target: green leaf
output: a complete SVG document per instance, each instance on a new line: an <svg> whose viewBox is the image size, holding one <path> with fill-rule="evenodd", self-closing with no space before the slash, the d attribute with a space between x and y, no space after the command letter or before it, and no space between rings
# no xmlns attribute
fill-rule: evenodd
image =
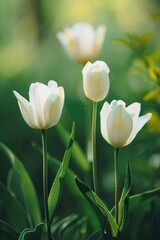
<svg viewBox="0 0 160 240"><path fill-rule="evenodd" d="M12 194L13 192L17 200L24 209L25 211L24 205L25 207L25 200L24 202L23 192L21 188L21 184L19 184L20 182L20 177L17 171L13 168L11 168L8 173L7 183L7 187ZM29 218L31 216L28 216L28 220ZM27 215L27 212L26 213Z"/></svg>
<svg viewBox="0 0 160 240"><path fill-rule="evenodd" d="M152 190L148 191L135 195L131 196L129 199L129 212L131 216L132 214L132 217L137 215L141 213L141 211L143 211L145 207L149 205L154 199L156 197L160 197L160 188L159 188Z"/></svg>
<svg viewBox="0 0 160 240"><path fill-rule="evenodd" d="M52 231L54 236L57 236L59 233L61 226L63 229L65 225L67 228L68 224L72 223L70 222L75 222L77 220L78 216L76 214L72 214L64 218L57 221L57 220L52 223Z"/></svg>
<svg viewBox="0 0 160 240"><path fill-rule="evenodd" d="M17 232L21 232L24 228L28 226L28 221L27 217L23 208L19 203L13 194L11 194L11 193L1 181L0 183L0 197L1 203L7 214L7 219L9 223Z"/></svg>
<svg viewBox="0 0 160 240"><path fill-rule="evenodd" d="M40 240L42 235L42 231L44 224L42 223L38 225L33 229L34 228L28 228L24 229L24 230L20 235L18 239L19 240Z"/></svg>
<svg viewBox="0 0 160 240"><path fill-rule="evenodd" d="M151 32L147 32L145 33L139 37L139 43L141 47L145 47L151 40L152 36L152 33Z"/></svg>
<svg viewBox="0 0 160 240"><path fill-rule="evenodd" d="M103 239L103 237L101 229L99 229L97 230L89 236L87 240L92 240Z"/></svg>
<svg viewBox="0 0 160 240"><path fill-rule="evenodd" d="M54 234L55 239L66 240L71 238L72 235L72 240L80 240L81 234L81 227L86 221L86 219L84 218L79 219L77 215L71 215L59 221L57 224L55 222L54 225L56 224L56 229L56 233L55 231Z"/></svg>
<svg viewBox="0 0 160 240"><path fill-rule="evenodd" d="M125 225L128 213L129 197L129 195L131 187L131 172L130 168L129 161L127 162L126 171L126 176L124 185L121 196L119 203L119 224L121 230L124 226Z"/></svg>
<svg viewBox="0 0 160 240"><path fill-rule="evenodd" d="M154 202L157 207L156 201L160 199L160 188L152 190L129 197L129 210L127 219L127 223L120 233L120 239L124 239L126 235L129 235L131 231L133 231L132 235L134 240L135 239L136 239L138 232L137 228L138 230L139 228L139 232L142 233L142 226L145 230L144 231L146 232L150 226L146 226L148 227L146 228L142 225L147 224L143 222L146 221L147 217L148 214L146 214L150 208L152 209L151 211L153 211L153 206ZM153 229L155 230L155 221L154 223L153 218L150 223L149 220L152 216L152 214L148 216L148 223L149 225L152 221L153 225ZM156 219L158 216L158 210L157 212ZM153 232L152 230L152 234L153 236Z"/></svg>
<svg viewBox="0 0 160 240"><path fill-rule="evenodd" d="M90 219L90 221L89 223L92 228L95 229L99 227L99 222L97 218L96 217L95 213L90 205L79 190L75 182L75 176L74 172L70 169L68 169L66 174L64 183L65 187L66 188L67 188L71 197L77 206L79 206L80 211L82 211L85 215L86 217ZM50 170L55 174L57 174L58 169L59 170L61 163L61 161L57 159L56 159L48 153L48 161ZM34 143L33 142L33 147L41 153L42 153L42 149L39 147Z"/></svg>
<svg viewBox="0 0 160 240"><path fill-rule="evenodd" d="M115 220L106 206L96 194L96 193L91 190L87 185L82 182L77 178L76 179L76 183L78 187L88 201L91 205L95 211L101 223L102 228L107 232L107 236L111 239L112 239L118 235L119 230L118 226L115 221Z"/></svg>
<svg viewBox="0 0 160 240"><path fill-rule="evenodd" d="M14 228L13 228L8 224L5 222L1 220L0 221L0 232L4 233L8 238L10 240L17 240L19 235Z"/></svg>
<svg viewBox="0 0 160 240"><path fill-rule="evenodd" d="M159 104L160 102L160 89L155 89L157 90L153 90L144 95L144 100L147 101L154 100L158 102Z"/></svg>
<svg viewBox="0 0 160 240"><path fill-rule="evenodd" d="M21 195L23 195L24 202L25 204L24 206L28 215L28 219L30 223L31 226L35 226L39 223L41 222L41 216L38 199L37 196L34 186L31 179L24 166L11 150L4 144L1 141L0 143L0 147L1 149L5 154L8 158L12 165L12 167L15 171L18 176L19 181L18 183L19 187L19 191L21 191ZM14 192L14 190L15 188L10 189ZM12 184L10 182L10 188Z"/></svg>
<svg viewBox="0 0 160 240"><path fill-rule="evenodd" d="M85 217L84 220L81 226L79 233L80 237L79 240L86 240L87 230L87 220Z"/></svg>
<svg viewBox="0 0 160 240"><path fill-rule="evenodd" d="M81 171L88 173L90 169L90 165L88 161L87 162L87 158L84 153L79 144L74 140L74 142L72 152L72 156L75 162L76 166L80 169L81 169ZM69 132L62 126L64 125L58 124L56 130L57 128L57 131L64 145L66 145L69 139Z"/></svg>
<svg viewBox="0 0 160 240"><path fill-rule="evenodd" d="M62 186L64 179L66 175L70 160L72 147L74 141L75 129L75 125L73 122L72 130L69 141L67 148L64 155L63 160L57 173L53 183L50 191L48 200L49 210L50 221L52 221L53 217L55 213L56 207L57 209L58 202L59 202L62 190Z"/></svg>

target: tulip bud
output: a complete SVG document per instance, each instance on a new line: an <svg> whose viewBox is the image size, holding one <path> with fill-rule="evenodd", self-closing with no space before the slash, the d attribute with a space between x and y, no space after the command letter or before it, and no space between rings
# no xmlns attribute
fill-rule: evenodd
<svg viewBox="0 0 160 240"><path fill-rule="evenodd" d="M117 148L119 148L127 145L132 142L135 137L144 125L148 122L152 115L153 114L149 113L140 117L139 118L140 108L140 103L135 102L127 107L124 105L126 105L124 101L118 100L119 101L113 100L110 105L106 102L104 104L100 113L101 121L101 131L102 135L107 142L113 146Z"/></svg>
<svg viewBox="0 0 160 240"><path fill-rule="evenodd" d="M26 122L31 128L44 130L50 128L58 123L59 120L61 115L64 103L64 91L63 87L58 87L57 83L52 80L48 82L48 86L44 84L37 82L30 85L29 94L29 101L28 101L16 91L13 91L18 101L21 113L23 117Z"/></svg>
<svg viewBox="0 0 160 240"><path fill-rule="evenodd" d="M64 48L64 49L70 58L80 63L84 64L95 59L100 52L102 45L103 44L106 30L105 26L101 25L95 30L93 29L92 25L91 25L87 23L76 23L70 28L66 28L63 32L59 32L57 35L58 38Z"/></svg>
<svg viewBox="0 0 160 240"><path fill-rule="evenodd" d="M83 87L85 95L91 100L95 102L98 102L102 100L107 96L109 89L110 82L109 81L109 77L108 75L110 71L106 63L102 61L97 61L93 63L93 64L89 62L86 64L82 71L83 77Z"/></svg>

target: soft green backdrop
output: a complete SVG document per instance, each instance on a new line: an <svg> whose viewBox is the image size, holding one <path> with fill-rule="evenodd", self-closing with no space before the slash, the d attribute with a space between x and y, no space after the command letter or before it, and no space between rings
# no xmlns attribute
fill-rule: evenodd
<svg viewBox="0 0 160 240"><path fill-rule="evenodd" d="M160 137L159 102L155 99L144 101L144 95L152 90L159 90L159 84L154 79L153 74L149 74L149 67L139 60L145 56L158 54L152 59L154 67L158 67L160 63L160 41L160 7L158 1L142 0L143 1L133 0L110 1L104 0L61 0L57 1L45 0L10 0L4 1L0 0L0 90L0 140L6 143L19 157L23 161L31 176L41 197L42 189L42 157L31 145L32 141L41 146L41 134L36 130L30 129L22 119L17 103L12 91L16 90L28 99L29 84L38 81L46 84L50 79L56 80L58 84L64 86L66 98L61 122L70 132L72 123L76 121L76 139L85 150L85 116L86 112L85 99L82 87L82 66L68 59L56 37L57 31L63 30L66 26L70 26L76 22L89 22L96 27L100 24L106 24L107 30L104 45L101 54L98 59L106 61L111 71L110 75L111 87L106 100L110 102L114 99L123 99L127 105L135 101L142 102L142 114L152 111L154 115L151 121L138 135L131 145L123 149L120 154L121 178L123 183L125 168L125 161L129 158L132 166L133 182L132 192L136 193L160 186ZM103 139L100 133L98 115L97 142L97 154L99 165L99 181L103 197L112 207L114 187L113 162L113 149ZM57 158L61 159L65 149L57 133L56 128L48 130L49 151ZM73 211L70 205L71 198L64 190L65 203L61 202L62 207L58 210L60 214L65 215ZM1 154L0 165L0 177L5 183L8 167L2 154ZM75 172L79 174L74 164L70 163ZM99 103L98 112L99 112L103 103ZM74 211L78 213L78 207L74 206ZM157 74L159 80L160 70ZM123 39L127 39L128 43Z"/></svg>

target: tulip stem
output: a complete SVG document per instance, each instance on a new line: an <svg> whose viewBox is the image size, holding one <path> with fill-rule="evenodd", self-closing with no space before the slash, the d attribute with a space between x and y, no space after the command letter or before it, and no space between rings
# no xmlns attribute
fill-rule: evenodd
<svg viewBox="0 0 160 240"><path fill-rule="evenodd" d="M118 210L119 194L119 185L118 170L118 158L119 148L115 148L114 151L114 161L115 177L115 218L117 225L118 223L119 218L118 214Z"/></svg>
<svg viewBox="0 0 160 240"><path fill-rule="evenodd" d="M46 131L44 130L42 130L42 140L43 156L43 192L44 204L44 208L45 220L47 231L48 236L48 240L52 240L50 226L49 222L49 218L48 201L48 166L47 149L47 140Z"/></svg>
<svg viewBox="0 0 160 240"><path fill-rule="evenodd" d="M91 122L92 118L91 120L92 108L91 102L87 97L86 99L87 112L86 115L86 150L87 158L88 162L91 162L92 160L92 146L90 145L92 145L91 141L92 143L91 138Z"/></svg>
<svg viewBox="0 0 160 240"><path fill-rule="evenodd" d="M92 154L93 160L92 164L93 180L93 185L95 193L98 194L98 185L97 170L97 166L96 151L96 128L97 112L97 102L93 102L93 106L92 121Z"/></svg>

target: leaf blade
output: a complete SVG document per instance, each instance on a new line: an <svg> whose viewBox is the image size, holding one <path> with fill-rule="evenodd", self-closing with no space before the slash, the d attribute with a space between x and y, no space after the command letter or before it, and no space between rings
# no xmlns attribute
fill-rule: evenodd
<svg viewBox="0 0 160 240"><path fill-rule="evenodd" d="M0 193L1 191L0 197L1 203L7 214L7 219L9 223L17 232L21 232L27 225L28 227L28 220L26 216L25 212L23 208L19 203L15 197L15 196L11 194L4 184L1 181L0 183ZM15 220L15 216L17 216L16 221Z"/></svg>
<svg viewBox="0 0 160 240"><path fill-rule="evenodd" d="M79 144L74 140L74 143L72 151L73 160L74 159L76 164L79 169L84 172L88 172L90 170L90 166L84 153ZM62 141L66 146L67 143L69 138L69 134L67 130L65 129L63 125L59 124L58 123L56 130L57 128L57 131Z"/></svg>
<svg viewBox="0 0 160 240"><path fill-rule="evenodd" d="M70 160L71 152L74 140L75 130L75 123L73 123L72 128L71 134L70 137L69 142L64 155L63 160L57 173L52 185L49 195L48 199L48 203L49 211L50 221L52 221L55 211L59 201L62 189L62 186L64 178L66 175Z"/></svg>
<svg viewBox="0 0 160 240"><path fill-rule="evenodd" d="M15 229L5 222L1 220L0 221L0 232L2 232L7 236L9 236L7 237L11 240L17 240L19 235L16 231Z"/></svg>
<svg viewBox="0 0 160 240"><path fill-rule="evenodd" d="M12 168L17 172L20 178L21 189L23 190L23 193L22 193L24 197L26 205L25 204L26 210L26 212L28 212L30 216L31 221L31 226L35 226L39 223L41 222L41 216L38 199L34 186L31 179L24 166L16 156L4 143L0 142L0 147L1 149L7 157L11 164L12 164Z"/></svg>
<svg viewBox="0 0 160 240"><path fill-rule="evenodd" d="M19 240L30 240L41 239L42 234L42 230L44 225L45 224L41 223L37 225L34 229L32 228L28 228L24 229L24 230L20 235L18 239Z"/></svg>
<svg viewBox="0 0 160 240"><path fill-rule="evenodd" d="M119 231L118 225L116 223L113 217L108 209L98 196L85 184L82 182L77 178L76 179L76 183L78 187L85 197L89 202L95 211L101 223L102 228L106 231L110 239L117 236ZM107 228L108 226L108 230Z"/></svg>

